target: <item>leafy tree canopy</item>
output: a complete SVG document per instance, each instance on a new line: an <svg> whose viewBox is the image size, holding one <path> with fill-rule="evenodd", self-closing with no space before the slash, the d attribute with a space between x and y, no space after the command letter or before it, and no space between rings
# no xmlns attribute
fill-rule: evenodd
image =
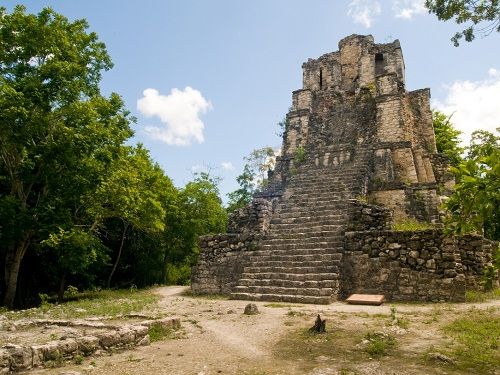
<svg viewBox="0 0 500 375"><path fill-rule="evenodd" d="M453 165L458 165L462 159L462 153L464 152L464 148L460 146L460 141L459 137L462 131L456 130L451 122L452 115L448 116L437 110L432 110L433 120L433 124L435 135L437 150L438 152L443 153L448 156Z"/></svg>
<svg viewBox="0 0 500 375"><path fill-rule="evenodd" d="M488 35L494 31L500 32L500 0L426 0L425 5L429 10L430 13L435 13L439 20L447 21L453 18L457 24L469 23L468 27L461 31L456 33L451 39L455 46L459 46L460 41L463 37L467 42L471 42L478 35L483 37Z"/></svg>
<svg viewBox="0 0 500 375"><path fill-rule="evenodd" d="M197 259L198 251L198 239L201 235L224 232L227 226L227 214L222 204L218 186L220 179L212 176L208 173L203 172L194 176L194 180L186 184L184 188L179 190L176 195L171 197L168 202L164 234L165 242L164 264L162 282L166 282L167 278L166 272L168 265L183 264L193 265ZM179 280L183 282L188 280Z"/></svg>
<svg viewBox="0 0 500 375"><path fill-rule="evenodd" d="M113 67L103 43L99 41L96 34L85 30L88 26L85 20L71 21L47 7L36 15L26 14L24 6L18 6L9 15L4 8L0 8L0 217L5 218L0 244L5 260L5 273L4 304L13 307L20 265L26 252L61 229L71 230L71 226L88 222L87 210L83 207L82 198L95 190L124 141L132 135L129 125L133 120L124 108L122 99L115 93L106 98L99 93L100 73ZM63 235L65 244L83 236Z"/></svg>
<svg viewBox="0 0 500 375"><path fill-rule="evenodd" d="M250 203L255 192L267 185L267 172L274 169L276 159L275 152L272 147L267 146L262 148L253 150L250 155L244 158L245 164L242 172L236 179L240 187L227 195L229 199L227 211L230 213L239 208L244 207Z"/></svg>
<svg viewBox="0 0 500 375"><path fill-rule="evenodd" d="M478 131L473 133L471 144L468 149L468 155L458 166L451 168L457 180L454 192L445 205L449 213L446 223L449 231L457 233L478 232L493 240L500 240L500 183L500 127L495 134L487 131Z"/></svg>

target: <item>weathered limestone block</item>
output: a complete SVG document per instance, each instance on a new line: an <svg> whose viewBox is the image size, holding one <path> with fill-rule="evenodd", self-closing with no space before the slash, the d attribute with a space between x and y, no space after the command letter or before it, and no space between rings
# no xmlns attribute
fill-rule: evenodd
<svg viewBox="0 0 500 375"><path fill-rule="evenodd" d="M89 355L95 352L100 346L100 341L98 337L92 336L84 336L82 337L76 338L76 339L78 346L79 351L80 351L85 355Z"/></svg>
<svg viewBox="0 0 500 375"><path fill-rule="evenodd" d="M105 332L97 334L96 336L99 340L100 346L106 349L109 348L119 345L121 343L120 339L121 339L120 335L118 331L107 331L109 332Z"/></svg>
<svg viewBox="0 0 500 375"><path fill-rule="evenodd" d="M137 343L138 346L147 346L151 343L150 336L151 335L147 334L145 336L140 339Z"/></svg>
<svg viewBox="0 0 500 375"><path fill-rule="evenodd" d="M0 350L0 374L9 373L10 371L11 357L8 350L3 348L1 349Z"/></svg>
<svg viewBox="0 0 500 375"><path fill-rule="evenodd" d="M33 362L33 356L31 348L25 346L13 344L6 344L1 348L6 351L10 357L10 369L14 371L28 370L32 368ZM8 361L4 357L4 363Z"/></svg>

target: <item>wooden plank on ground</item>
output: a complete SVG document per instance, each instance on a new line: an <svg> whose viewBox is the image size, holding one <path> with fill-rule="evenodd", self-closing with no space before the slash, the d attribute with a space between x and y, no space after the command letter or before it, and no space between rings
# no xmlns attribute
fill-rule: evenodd
<svg viewBox="0 0 500 375"><path fill-rule="evenodd" d="M367 305L381 305L384 301L384 295L359 294L353 294L347 298L346 302L350 304Z"/></svg>

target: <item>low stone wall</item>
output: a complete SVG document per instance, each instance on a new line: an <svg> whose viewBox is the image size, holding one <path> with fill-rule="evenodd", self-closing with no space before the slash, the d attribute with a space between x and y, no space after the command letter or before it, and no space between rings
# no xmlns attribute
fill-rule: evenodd
<svg viewBox="0 0 500 375"><path fill-rule="evenodd" d="M465 235L457 238L457 243L459 248L462 265L466 279L466 284L468 289L474 289L478 290L482 288L482 277L484 268L492 266L495 252L498 246L497 242L487 240L478 235ZM496 288L500 287L500 279L497 271L497 274L493 276L492 287Z"/></svg>
<svg viewBox="0 0 500 375"><path fill-rule="evenodd" d="M45 363L51 361L58 362L73 358L77 355L88 356L100 350L108 350L112 348L121 348L132 347L138 345L149 345L150 341L148 332L151 325L155 324L159 324L167 328L177 329L181 327L179 318L164 318L164 319L144 321L134 325L128 325L111 329L107 325L105 331L97 333L93 335L70 337L59 340L37 345L28 345L6 344L0 348L0 374L8 373L14 371L23 371L38 367L43 367ZM51 324L57 325L59 321L51 321ZM95 323L92 327L96 328ZM69 325L65 323L62 325Z"/></svg>
<svg viewBox="0 0 500 375"><path fill-rule="evenodd" d="M429 230L425 231L368 231L346 232L345 249L342 262L341 281L343 298L353 293L371 293L384 294L388 300L411 301L465 301L465 288L477 288L485 266L491 265L491 254L496 244L479 236L471 236L455 238L446 236L439 230Z"/></svg>
<svg viewBox="0 0 500 375"><path fill-rule="evenodd" d="M250 252L257 249L262 234L219 234L200 237L200 256L197 264L192 270L191 289L194 293L215 294L229 294L236 285L242 273Z"/></svg>

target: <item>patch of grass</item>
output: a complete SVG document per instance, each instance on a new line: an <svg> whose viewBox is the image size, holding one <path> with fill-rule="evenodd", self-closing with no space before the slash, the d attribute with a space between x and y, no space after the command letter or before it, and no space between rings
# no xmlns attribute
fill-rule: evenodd
<svg viewBox="0 0 500 375"><path fill-rule="evenodd" d="M434 228L432 224L430 223L417 221L416 219L410 218L406 218L406 219L396 222L392 225L392 229L396 231L416 231L432 229Z"/></svg>
<svg viewBox="0 0 500 375"><path fill-rule="evenodd" d="M486 292L477 291L471 290L466 291L465 298L466 298L466 302L484 302L489 300L493 300L500 299L500 289L494 289L494 290Z"/></svg>
<svg viewBox="0 0 500 375"><path fill-rule="evenodd" d="M339 375L359 375L360 373L358 371L348 368L341 368L339 371Z"/></svg>
<svg viewBox="0 0 500 375"><path fill-rule="evenodd" d="M313 366L317 357L321 356L330 357L334 356L339 360L344 358L351 357L353 347L361 340L362 336L357 332L336 328L327 323L326 332L320 335L309 332L309 327L296 329L286 334L275 346L275 353L278 358L288 360L299 361L306 366L311 365Z"/></svg>
<svg viewBox="0 0 500 375"><path fill-rule="evenodd" d="M275 303L274 302L270 303L264 304L264 307L277 308L284 308L291 307L294 305L279 303Z"/></svg>
<svg viewBox="0 0 500 375"><path fill-rule="evenodd" d="M162 324L158 322L152 324L149 328L148 333L150 337L150 341L153 342L164 340L168 338L172 338L173 336L173 332L172 328L167 328Z"/></svg>
<svg viewBox="0 0 500 375"><path fill-rule="evenodd" d="M188 319L187 321L194 325L196 328L201 329L202 329L202 327L197 320L193 319Z"/></svg>
<svg viewBox="0 0 500 375"><path fill-rule="evenodd" d="M74 358L74 360L73 358L75 364L81 364L83 363L84 359L83 355L79 354L77 354Z"/></svg>
<svg viewBox="0 0 500 375"><path fill-rule="evenodd" d="M465 314L463 318L457 319L451 323L443 327L443 331L456 340L452 348L450 353L456 361L459 368L465 369L471 373L489 373L495 369L500 362L500 308L491 308L486 310L471 309Z"/></svg>
<svg viewBox="0 0 500 375"><path fill-rule="evenodd" d="M300 311L289 310L291 311L288 311L286 315L292 317L302 317L308 314L305 313Z"/></svg>
<svg viewBox="0 0 500 375"><path fill-rule="evenodd" d="M107 290L83 292L78 295L75 300L61 304L52 304L45 302L39 307L26 310L16 311L12 311L4 313L9 319L32 318L72 319L98 316L115 317L145 310L150 310L155 307L160 297L152 293L148 290L141 290L132 292L127 288L122 290Z"/></svg>
<svg viewBox="0 0 500 375"><path fill-rule="evenodd" d="M389 315L388 314L380 313L376 313L374 314L370 314L370 317L380 319L385 319L389 318Z"/></svg>
<svg viewBox="0 0 500 375"><path fill-rule="evenodd" d="M409 321L407 318L401 317L401 315L397 312L397 308L394 305L390 307L391 312L390 316L391 322L391 324L399 327L404 329L408 329L409 325Z"/></svg>
<svg viewBox="0 0 500 375"><path fill-rule="evenodd" d="M386 355L389 349L392 349L396 344L396 340L391 336L386 334L375 332L370 332L365 335L365 339L369 342L365 349L368 354L373 357L380 357Z"/></svg>
<svg viewBox="0 0 500 375"><path fill-rule="evenodd" d="M425 324L429 324L433 323L438 322L438 321L442 314L442 310L438 307L434 307L432 311L429 315L429 318L424 320L423 323Z"/></svg>
<svg viewBox="0 0 500 375"><path fill-rule="evenodd" d="M65 364L65 360L62 354L61 353L57 353L54 358L45 362L44 365L49 368L54 368L61 367Z"/></svg>

